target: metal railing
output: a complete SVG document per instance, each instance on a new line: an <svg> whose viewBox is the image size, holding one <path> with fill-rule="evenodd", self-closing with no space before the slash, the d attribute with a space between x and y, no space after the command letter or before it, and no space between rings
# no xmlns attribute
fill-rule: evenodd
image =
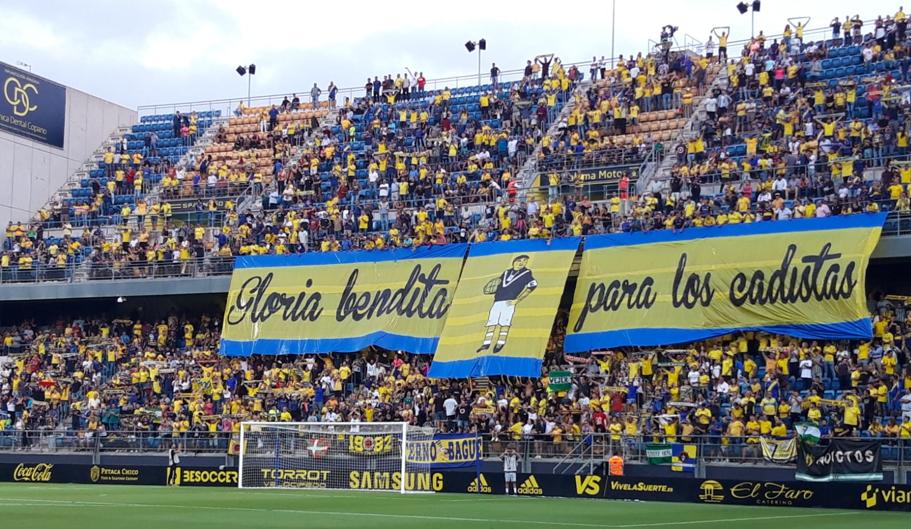
<svg viewBox="0 0 911 529"><path fill-rule="evenodd" d="M175 279L230 275L233 271L234 257L208 256L200 259L158 261L143 263L133 261L99 262L70 262L63 266L51 266L36 262L28 268L22 269L15 265L0 268L0 284L17 284L51 282L68 283L92 281L169 278ZM594 197L593 202L602 201L617 190L617 182L595 182L578 184L563 180L559 186L560 194L572 193L586 197ZM882 236L898 236L911 235L911 212L892 211L888 214L882 232ZM370 228L362 235L374 235L385 232L384 227L393 225L396 220L395 212L391 211L387 219L383 220L374 217ZM323 238L316 236L306 242L307 250L312 251L318 248ZM544 196L553 188L543 185L528 189ZM471 208L484 209L491 202L480 202L467 205ZM472 216L481 216L478 211Z"/></svg>
<svg viewBox="0 0 911 529"><path fill-rule="evenodd" d="M234 257L209 256L202 258L145 262L131 261L104 261L98 262L84 261L78 262L72 261L62 266L52 266L34 261L31 266L24 268L15 265L8 267L0 267L0 284L16 284L50 282L69 283L91 281L172 278L196 278L212 276L230 275L233 271Z"/></svg>
<svg viewBox="0 0 911 529"><path fill-rule="evenodd" d="M774 178L776 174L776 168L745 170L736 168L728 173L729 178L723 178L721 172L717 170L700 175L699 179L700 185L715 185L733 183L738 183L748 180L757 182L765 178ZM865 157L832 157L833 162L853 161L862 163L864 171L880 169L893 162L904 162L909 161L909 154L903 153L894 154L890 153ZM809 175L811 167L807 165L795 166L794 176L800 176ZM813 178L826 173L817 169L819 167L829 165L825 162L819 162L812 167ZM844 177L831 174L833 182L838 183L844 182ZM729 146L743 145L740 143L729 143L712 149L720 148L722 152ZM677 159L674 164L692 163L686 154L683 160ZM657 180L661 182L667 182L673 179L673 174ZM677 156L672 153L668 156ZM671 151L674 146L669 146Z"/></svg>
<svg viewBox="0 0 911 529"><path fill-rule="evenodd" d="M733 439L725 436L698 435L667 437L663 435L648 436L601 433L590 433L571 435L564 433L559 436L547 435L526 435L516 436L502 433L498 436L483 435L482 440L483 454L488 457L500 455L506 447L513 446L525 461L556 461L555 472L562 473L584 472L601 464L614 454L620 454L627 463L649 464L645 446L650 443L668 443L672 442L696 445L696 464L774 465L763 457L759 436ZM877 440L881 442L881 457L885 468L906 468L911 460L911 440L891 437L868 438L847 438L865 441ZM826 444L829 440L823 439L821 444Z"/></svg>
<svg viewBox="0 0 911 529"><path fill-rule="evenodd" d="M184 453L207 454L226 454L235 435L230 432L189 431L181 433L168 431L130 430L99 431L79 430L6 430L0 431L0 453L7 451L19 451L49 453L85 453L89 454L110 453L165 453L172 447L179 447Z"/></svg>
<svg viewBox="0 0 911 529"><path fill-rule="evenodd" d="M648 464L646 449L648 443L677 442L696 446L695 465L725 464L781 466L769 462L763 456L758 436L734 439L724 436L697 435L668 438L663 435L630 436L621 434L595 433L549 435L545 434L516 436L502 432L498 435L480 434L484 458L490 460L496 459L508 446L514 447L527 464L532 461L544 461L556 463L554 471L558 473L591 472L613 455L620 454L627 463ZM0 431L0 452L79 453L95 454L114 453L163 453L176 446L184 453L203 454L228 454L233 447L231 441L238 441L237 434L230 432L216 432L192 430L181 432L138 429L128 430L6 430ZM881 458L885 469L904 469L911 460L911 440L891 437L868 438L846 438L861 441L878 440L881 444ZM344 453L344 446L340 446L338 452ZM829 441L824 438L820 443L825 444Z"/></svg>

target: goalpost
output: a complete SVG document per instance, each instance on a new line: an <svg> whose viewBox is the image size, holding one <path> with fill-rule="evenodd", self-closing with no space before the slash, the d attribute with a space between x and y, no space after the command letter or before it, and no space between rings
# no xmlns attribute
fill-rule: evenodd
<svg viewBox="0 0 911 529"><path fill-rule="evenodd" d="M433 491L431 468L434 428L418 427L401 422L372 423L368 422L242 422L240 426L238 488L275 488L340 489L374 491L396 491L401 493Z"/></svg>

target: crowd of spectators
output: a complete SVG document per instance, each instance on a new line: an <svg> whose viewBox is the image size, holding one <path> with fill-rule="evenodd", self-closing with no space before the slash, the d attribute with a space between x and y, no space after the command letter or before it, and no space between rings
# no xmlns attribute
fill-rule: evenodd
<svg viewBox="0 0 911 529"><path fill-rule="evenodd" d="M727 34L719 34L718 57L709 45L706 58L672 51L619 59L615 65L593 59L588 87L576 90L583 75L574 67L565 70L558 57L544 56L529 60L522 79L504 83L497 66L492 64L490 84L458 89L428 89L423 73L378 76L365 85L364 97L334 103L338 88L327 88L335 123L321 126L317 113L301 113L327 103L304 103L295 95L272 107L238 108L236 125L221 128L215 144L226 147L183 166L150 167L143 153L155 154L155 133L149 134L147 149L118 160L116 149L102 165L113 177L91 182L94 205L77 206L77 218L85 207L109 215L116 229L88 228L58 212L41 211L33 224L9 224L0 261L3 280L68 279L60 270L89 259L94 271L89 277L135 277L212 268L187 264L254 254L401 247L458 242L552 237L621 231L671 229L893 209L908 212L911 167L902 163L908 152L908 99L897 84L907 78L905 16L900 12L875 23L875 32L865 38L850 18L850 38L805 43L802 26L769 43L762 34L745 44L738 57L729 58ZM667 145L665 138L698 108L704 108L705 119L696 119L698 133L671 151L676 162L667 182L655 181L640 195L627 175L617 180L616 192L595 203L566 183L561 172L610 163L634 164ZM543 194L534 189L522 200L517 177L525 160L537 151ZM155 201L146 200L143 173L154 170L162 181ZM834 63L863 68L870 74L826 78ZM108 204L108 199L137 188L141 191L130 204ZM171 203L192 200L192 215L173 216ZM242 194L252 192L262 207L239 209ZM881 179L865 180L864 168L884 166ZM63 229L49 238L43 235L49 222L59 220ZM176 118L181 134L194 123L190 116ZM722 67L722 82L712 84Z"/></svg>
<svg viewBox="0 0 911 529"><path fill-rule="evenodd" d="M187 320L173 316L153 321L89 318L56 323L46 328L29 321L0 331L0 445L26 448L40 435L69 436L70 445L91 446L95 441L126 448L156 449L176 444L195 450L226 450L242 420L283 421L404 421L452 432L479 432L495 441L535 441L536 455L562 453L588 433L601 433L632 450L642 439L708 443L717 454L732 458L755 458L760 436L788 438L797 422L808 421L818 424L823 435L911 439L911 359L907 345L911 335L911 313L902 301L882 299L875 305L872 341L806 341L762 333L739 333L673 348L598 351L578 357L562 354L563 314L558 318L540 379L496 378L481 381L433 380L426 377L432 357L374 349L348 354L237 358L218 357L219 317L205 315ZM547 374L552 369L571 369L572 388L567 392L549 390Z"/></svg>
<svg viewBox="0 0 911 529"><path fill-rule="evenodd" d="M909 62L905 15L901 10L895 16L877 20L875 32L863 37L859 18L846 19L844 39L833 29L832 40L805 42L801 31L770 42L761 34L744 46L739 55L727 63L726 82L712 89L705 100L705 118L694 135L674 148L675 163L669 183L671 194L698 197L705 184L721 185L723 193L743 193L756 199L761 192L805 203L814 199L830 208L846 206L856 210L875 200L907 201L911 173L904 164L908 156L909 113L911 106L907 87ZM864 179L865 168L887 168L882 180Z"/></svg>
<svg viewBox="0 0 911 529"><path fill-rule="evenodd" d="M0 279L66 279L58 271L87 258L91 277L130 278L194 274L201 267L229 272L233 256L408 247L456 242L543 238L812 218L889 209L911 212L911 167L901 163L908 150L908 102L895 86L907 80L906 24L903 12L878 22L867 40L854 19L832 25L834 42L804 44L802 26L770 43L761 34L728 63L726 34L719 38L719 61L669 51L619 61L615 68L593 59L590 87L576 91L582 75L550 55L529 60L521 81L504 82L494 64L489 84L465 89L428 89L423 73L368 79L363 97L337 104L334 83L327 88L336 123L321 127L315 113L307 123L299 120L303 105L296 95L271 108L237 110L238 129L221 129L215 139L228 150L205 155L188 167L150 166L158 141L150 134L146 152L124 158L117 148L104 158L105 179L93 183L87 214L110 215L114 228L82 225L62 211L42 211L34 224L10 223L0 254ZM210 315L149 320L86 318L43 326L29 321L0 331L0 446L30 447L42 435L55 434L80 447L102 442L130 449L157 449L177 444L189 449L228 450L241 421L404 421L448 431L476 431L502 442L533 441L535 455L563 454L587 434L600 433L617 446L635 450L640 440L702 442L722 458L757 459L760 437L791 437L798 421L816 422L823 435L911 439L911 315L903 301L876 299L872 341L806 341L751 331L669 348L598 351L580 357L562 354L565 314L558 316L541 378L446 381L426 378L432 357L375 349L349 354L235 358L218 357L220 318ZM665 128L641 128L645 120L681 124L700 104L706 113L695 136L671 154L677 158L667 190L656 186L637 196L625 175L609 198L597 203L547 180L548 194L521 198L516 177L523 163L540 148L540 167L553 170L641 159L663 142ZM196 210L208 214L202 223L175 222L170 200L196 199ZM825 79L824 61L843 58L871 74ZM570 391L552 392L547 375L552 368L573 372ZM144 175L161 174L160 200L146 202ZM262 203L252 211L238 211L239 195L252 186ZM865 181L864 168L884 167L879 180ZM135 201L116 209L113 197L132 192ZM60 235L45 236L50 220L60 221ZM707 90L722 64L726 82ZM316 84L309 94L315 109L323 92ZM702 193L715 184L720 193Z"/></svg>
<svg viewBox="0 0 911 529"><path fill-rule="evenodd" d="M674 52L665 56L658 53L626 58L620 56L614 68L605 69L593 59L591 83L584 92L577 92L571 113L560 123L557 136L543 139L541 157L537 165L540 171L578 170L579 168L641 163L649 152L662 147L692 114L694 108L719 67L707 57L695 57L691 54Z"/></svg>

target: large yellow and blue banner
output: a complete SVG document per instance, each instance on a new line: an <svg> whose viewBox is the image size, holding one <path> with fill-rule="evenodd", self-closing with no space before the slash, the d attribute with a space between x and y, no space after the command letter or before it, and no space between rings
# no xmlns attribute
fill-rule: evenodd
<svg viewBox="0 0 911 529"><path fill-rule="evenodd" d="M237 258L225 310L220 353L232 356L351 352L374 346L423 354L432 354L449 311L468 245L453 244L428 248L383 251L362 251L243 257Z"/></svg>
<svg viewBox="0 0 911 529"><path fill-rule="evenodd" d="M885 214L862 214L779 222L764 222L687 230L682 232L664 231L587 236L564 345L566 353L621 346L655 346L695 341L740 331L765 331L809 339L868 339L873 332L864 289L866 268L885 219Z"/></svg>
<svg viewBox="0 0 911 529"><path fill-rule="evenodd" d="M466 378L502 375L540 377L543 358L572 261L579 247L580 238L529 240L472 244L429 373L431 378Z"/></svg>

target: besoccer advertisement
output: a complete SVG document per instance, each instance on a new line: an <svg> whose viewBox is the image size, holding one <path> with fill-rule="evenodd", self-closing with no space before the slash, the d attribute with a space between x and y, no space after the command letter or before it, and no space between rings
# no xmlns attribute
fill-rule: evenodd
<svg viewBox="0 0 911 529"><path fill-rule="evenodd" d="M435 378L463 378L502 375L540 377L543 357L571 264L580 243L580 238L550 240L532 240L486 243L472 245L440 338L429 376Z"/></svg>

